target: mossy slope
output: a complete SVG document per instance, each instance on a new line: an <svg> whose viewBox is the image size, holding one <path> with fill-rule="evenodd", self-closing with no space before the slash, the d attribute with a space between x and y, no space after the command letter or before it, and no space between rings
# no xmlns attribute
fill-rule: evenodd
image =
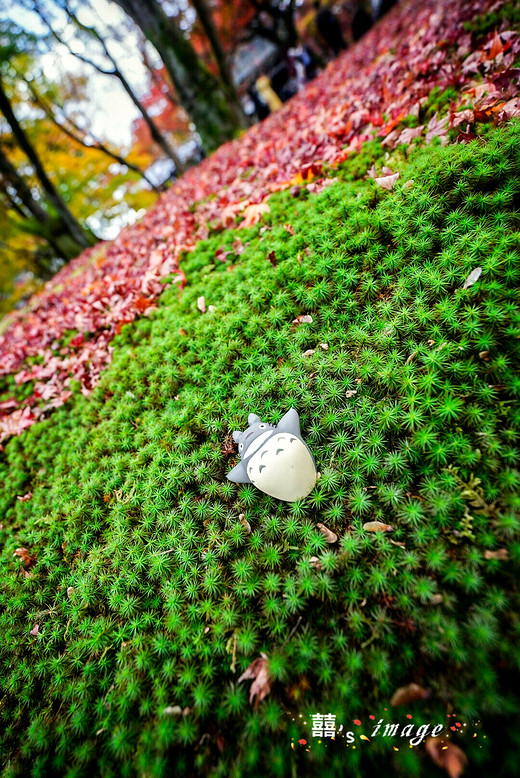
<svg viewBox="0 0 520 778"><path fill-rule="evenodd" d="M471 760L471 771L510 775L518 743L512 718L517 707L519 605L512 578L519 561L518 397L520 237L518 233L520 126L488 132L487 141L393 155L402 177L390 194L359 175L384 154L376 142L346 164L335 182L318 195L293 197L287 192L270 198L271 211L257 227L213 235L183 262L188 282L179 300L177 285L166 289L155 312L125 328L115 340L113 362L90 397L80 396L6 445L0 461L3 561L0 600L2 699L1 750L5 776L305 775L321 768L329 776L371 774L376 765L390 775L437 775L421 748L394 750L378 740L352 751L343 741L292 750L290 742L310 733L291 719L330 712L349 730L353 718L381 713L396 688L413 681L433 690L430 699L391 713L394 721L413 711L415 721L443 721L448 704L469 722L480 718L488 740L458 740ZM292 404L298 411L322 478L307 500L282 504L248 486L231 485L224 476L237 460L228 437L232 429L243 428L250 410L275 423ZM237 685L238 676L263 651L268 655L273 691L256 710L248 701L248 683ZM38 559L27 577L13 551L24 546ZM362 528L371 519L393 525L391 533L369 533ZM322 522L340 537L329 546L315 523ZM479 265L483 274L473 287L462 289L467 275ZM485 552L507 548L509 559L486 558ZM200 313L196 302L201 295L216 310ZM230 251L224 263L214 256L220 247ZM253 529L249 535L238 518L242 512ZM313 323L292 323L306 313ZM246 248L236 253L238 236Z"/></svg>

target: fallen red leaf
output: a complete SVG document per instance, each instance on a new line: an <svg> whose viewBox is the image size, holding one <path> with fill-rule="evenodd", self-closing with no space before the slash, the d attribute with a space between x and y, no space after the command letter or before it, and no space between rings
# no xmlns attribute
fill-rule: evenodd
<svg viewBox="0 0 520 778"><path fill-rule="evenodd" d="M27 548L21 548L16 549L13 553L14 556L18 556L20 559L23 566L28 570L35 565L37 560L36 556L30 554Z"/></svg>
<svg viewBox="0 0 520 778"><path fill-rule="evenodd" d="M17 496L17 500L21 502L26 502L30 500L34 494L30 491L25 494L26 495L21 496Z"/></svg>
<svg viewBox="0 0 520 778"><path fill-rule="evenodd" d="M238 683L248 679L254 679L250 689L249 701L252 703L254 699L256 707L269 693L271 689L271 683L268 670L268 661L266 655L262 654L260 658L255 659L238 679Z"/></svg>
<svg viewBox="0 0 520 778"><path fill-rule="evenodd" d="M244 227L248 227L253 225L260 221L260 220L265 213L269 212L270 208L267 203L264 202L247 206L243 212L244 219L240 226Z"/></svg>
<svg viewBox="0 0 520 778"><path fill-rule="evenodd" d="M414 682L399 688L394 693L389 703L394 707L406 704L410 704L416 701L430 697L430 692Z"/></svg>
<svg viewBox="0 0 520 778"><path fill-rule="evenodd" d="M489 59L495 59L499 54L503 53L504 49L504 45L499 34L498 34L495 29L495 33L488 52L487 57Z"/></svg>

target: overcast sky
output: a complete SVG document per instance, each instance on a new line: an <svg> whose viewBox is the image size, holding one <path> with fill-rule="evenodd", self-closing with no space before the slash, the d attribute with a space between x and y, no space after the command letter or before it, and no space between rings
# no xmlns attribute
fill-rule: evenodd
<svg viewBox="0 0 520 778"><path fill-rule="evenodd" d="M117 79L100 74L71 55L66 48L56 43L54 53L42 57L42 68L50 78L62 72L77 73L81 72L89 74L88 89L91 106L89 117L92 121L92 132L117 144L129 148L131 140L131 123L139 114ZM78 17L83 24L96 27L100 33L107 31L110 39L109 49L138 95L145 94L147 86L147 77L137 47L137 36L131 24L126 30L127 17L116 4L107 0L91 0L92 10L80 3L76 4ZM0 17L11 19L27 30L38 34L46 31L36 13L26 10L20 2L10 3L6 1L0 7ZM81 50L75 38L72 27L64 15L56 18L59 32L75 51L79 51L102 65L110 65L97 55L94 45L88 52ZM109 31L110 26L116 31L124 29L123 42L113 41Z"/></svg>

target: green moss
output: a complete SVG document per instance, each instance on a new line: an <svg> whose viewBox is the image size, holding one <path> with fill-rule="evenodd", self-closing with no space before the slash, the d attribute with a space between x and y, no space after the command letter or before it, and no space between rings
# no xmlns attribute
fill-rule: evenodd
<svg viewBox="0 0 520 778"><path fill-rule="evenodd" d="M177 286L167 287L152 315L125 326L115 340L112 363L88 399L77 392L68 404L6 444L0 455L2 565L0 595L1 751L5 775L244 775L373 774L435 776L438 770L414 749L395 750L382 739L353 750L341 739L325 744L310 737L311 714L333 712L348 731L354 718L383 715L396 688L413 681L431 689L431 698L391 712L395 721L409 712L426 722L444 721L448 704L470 725L478 719L485 738L460 737L474 775L510 775L518 744L513 715L517 708L519 603L512 577L520 561L518 444L520 239L518 229L520 125L512 123L505 129L490 129L485 141L449 147L431 146L390 157L402 175L391 193L364 177L371 164L387 164L378 140L343 164L335 182L318 194L294 197L287 191L270 198L271 213L256 227L214 234L183 261L188 282L179 301ZM293 404L322 476L307 500L283 504L247 485L230 485L225 476L238 459L228 446L231 430L244 427L250 410L273 423ZM248 702L248 685L236 680L261 651L271 660L272 692L257 709ZM216 250L230 247L239 236L245 252L215 262ZM15 549L25 547L36 560L26 576ZM394 527L387 533L365 531L364 522L377 520ZM483 268L479 282L463 290L464 280L477 265ZM339 539L330 546L316 525L322 521ZM291 739L308 738L312 751L290 747ZM196 306L200 295L215 309L202 314ZM300 314L311 314L313 323L293 324Z"/></svg>
<svg viewBox="0 0 520 778"><path fill-rule="evenodd" d="M464 28L467 32L471 32L478 36L483 36L494 31L503 29L508 30L520 26L520 8L516 1L504 3L494 10L480 17L476 17L469 21L464 22Z"/></svg>
<svg viewBox="0 0 520 778"><path fill-rule="evenodd" d="M443 91L440 87L434 87L430 92L426 101L421 108L421 123L427 123L437 112L442 116L450 105L451 101L457 101L460 97L459 91L454 87L449 87Z"/></svg>

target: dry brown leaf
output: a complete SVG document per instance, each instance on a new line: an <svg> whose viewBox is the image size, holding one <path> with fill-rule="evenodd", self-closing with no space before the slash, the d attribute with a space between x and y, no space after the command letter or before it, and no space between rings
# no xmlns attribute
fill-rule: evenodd
<svg viewBox="0 0 520 778"><path fill-rule="evenodd" d="M367 522L363 524L363 529L366 531L375 532L380 531L389 532L393 530L392 526L379 521L370 521L372 522Z"/></svg>
<svg viewBox="0 0 520 778"><path fill-rule="evenodd" d="M28 569L34 566L37 560L36 556L32 556L29 551L25 548L17 548L13 553L14 556L18 556L20 559L22 564Z"/></svg>
<svg viewBox="0 0 520 778"><path fill-rule="evenodd" d="M321 343L319 344L322 349L322 350L327 351L329 347L327 343Z"/></svg>
<svg viewBox="0 0 520 778"><path fill-rule="evenodd" d="M239 513L239 519L241 524L244 528L245 529L247 534L251 534L252 530L250 525L245 516L242 512L240 515Z"/></svg>
<svg viewBox="0 0 520 778"><path fill-rule="evenodd" d="M204 296L200 296L197 300L197 308L203 313L207 312L206 311L206 307L205 300Z"/></svg>
<svg viewBox="0 0 520 778"><path fill-rule="evenodd" d="M520 100L517 98L513 98L502 105L498 117L499 121L503 121L520 116Z"/></svg>
<svg viewBox="0 0 520 778"><path fill-rule="evenodd" d="M455 128L464 123L468 123L472 125L474 122L474 114L473 109L464 109L453 114L452 114L450 123L452 128Z"/></svg>
<svg viewBox="0 0 520 778"><path fill-rule="evenodd" d="M36 636L39 632L39 624L35 624L32 630L30 630L30 634L34 636Z"/></svg>
<svg viewBox="0 0 520 778"><path fill-rule="evenodd" d="M376 184L387 190L392 190L396 182L399 179L400 175L397 171L397 173L380 177L374 179Z"/></svg>
<svg viewBox="0 0 520 778"><path fill-rule="evenodd" d="M227 227L231 226L240 210L242 210L242 203L228 205L222 209L220 215L220 219L223 225Z"/></svg>
<svg viewBox="0 0 520 778"><path fill-rule="evenodd" d="M285 225L284 223L284 228L289 234L294 235L297 233L290 223L286 223Z"/></svg>
<svg viewBox="0 0 520 778"><path fill-rule="evenodd" d="M405 704L409 704L421 699L425 699L430 696L430 691L425 689L416 683L410 683L408 685L398 688L391 698L390 702L391 706L396 707Z"/></svg>
<svg viewBox="0 0 520 778"><path fill-rule="evenodd" d="M263 214L269 212L270 208L267 203L263 202L264 203L253 204L246 207L243 212L244 219L240 226L243 227L249 227L259 222Z"/></svg>
<svg viewBox="0 0 520 778"><path fill-rule="evenodd" d="M240 238L238 238L240 237L236 238L232 245L232 249L234 253L238 255L242 254L245 248Z"/></svg>
<svg viewBox="0 0 520 778"><path fill-rule="evenodd" d="M317 523L317 527L326 539L326 542L331 544L336 542L338 540L338 536L322 523Z"/></svg>
<svg viewBox="0 0 520 778"><path fill-rule="evenodd" d="M489 49L489 53L485 56L491 60L496 58L500 54L504 52L504 46L500 36L495 29L495 34L492 41Z"/></svg>
<svg viewBox="0 0 520 778"><path fill-rule="evenodd" d="M254 679L250 689L249 701L252 703L254 699L256 706L268 695L271 689L271 682L269 677L267 656L263 652L260 657L254 660L239 678L238 683L248 679Z"/></svg>
<svg viewBox="0 0 520 778"><path fill-rule="evenodd" d="M30 500L34 494L30 491L25 494L26 495L21 496L17 496L17 500L21 502L26 502Z"/></svg>
<svg viewBox="0 0 520 778"><path fill-rule="evenodd" d="M502 561L506 561L509 557L507 549L502 548L497 550L491 551L493 550L487 550L483 553L486 560L493 559L497 559Z"/></svg>
<svg viewBox="0 0 520 778"><path fill-rule="evenodd" d="M448 124L449 117L447 116L440 120L439 121L437 111L428 124L428 131L426 137L426 144L430 143L433 138L437 136L442 138L443 141L447 140Z"/></svg>
<svg viewBox="0 0 520 778"><path fill-rule="evenodd" d="M310 315L300 315L292 321L293 324L312 323L313 321L312 316Z"/></svg>
<svg viewBox="0 0 520 778"><path fill-rule="evenodd" d="M215 253L215 258L220 261L224 263L225 263L230 252L229 250L225 250L224 247L220 247Z"/></svg>
<svg viewBox="0 0 520 778"><path fill-rule="evenodd" d="M318 557L314 556L312 556L309 560L310 565L315 569L319 571L323 570L322 569L322 565L320 562Z"/></svg>
<svg viewBox="0 0 520 778"><path fill-rule="evenodd" d="M468 762L466 755L458 746L443 738L437 737L428 737L425 742L425 747L427 752L437 766L445 770L448 774L450 778L459 778Z"/></svg>
<svg viewBox="0 0 520 778"><path fill-rule="evenodd" d="M315 349L309 349L304 352L303 351L303 356L310 356L315 353Z"/></svg>
<svg viewBox="0 0 520 778"><path fill-rule="evenodd" d="M228 456L236 453L236 446L235 442L230 434L226 436L226 437L222 444L221 448L221 452L223 456Z"/></svg>
<svg viewBox="0 0 520 778"><path fill-rule="evenodd" d="M400 128L396 128L387 135L381 143L382 146L391 146L393 149L398 142L401 132ZM384 168L383 171L384 173Z"/></svg>
<svg viewBox="0 0 520 778"><path fill-rule="evenodd" d="M349 399L357 394L357 390L347 390L345 393L346 398Z"/></svg>
<svg viewBox="0 0 520 778"><path fill-rule="evenodd" d="M332 178L324 178L317 181L314 181L306 185L307 191L314 193L319 193L327 187L331 185L336 181Z"/></svg>
<svg viewBox="0 0 520 778"><path fill-rule="evenodd" d="M179 705L175 705L173 706L168 706L163 709L162 712L165 715L181 715L182 713L182 709Z"/></svg>
<svg viewBox="0 0 520 778"><path fill-rule="evenodd" d="M421 135L424 129L424 125L421 125L415 128L405 128L401 133L397 142L399 144L404 144L408 145L415 139Z"/></svg>

